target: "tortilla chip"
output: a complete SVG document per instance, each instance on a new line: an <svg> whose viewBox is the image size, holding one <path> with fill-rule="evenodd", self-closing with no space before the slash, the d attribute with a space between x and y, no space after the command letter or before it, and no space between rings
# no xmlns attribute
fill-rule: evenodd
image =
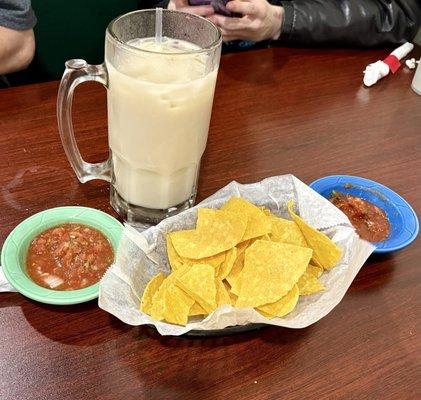
<svg viewBox="0 0 421 400"><path fill-rule="evenodd" d="M299 278L304 272L309 262L312 255L311 249L288 244L263 241L259 240L246 250L245 255L244 267L241 272L242 276L242 281L239 296L236 305L238 307L258 307L262 305L276 302L288 293L297 282Z"/></svg>
<svg viewBox="0 0 421 400"><path fill-rule="evenodd" d="M270 210L263 206L259 206L261 207L257 207L267 216L273 216L273 215L270 211Z"/></svg>
<svg viewBox="0 0 421 400"><path fill-rule="evenodd" d="M158 290L165 278L164 273L159 273L153 277L148 283L143 293L140 306L140 311L149 314L151 313L153 296Z"/></svg>
<svg viewBox="0 0 421 400"><path fill-rule="evenodd" d="M194 303L194 300L181 289L173 283L170 283L164 293L164 308L163 312L164 320L170 323L181 325L187 325L188 315L190 310Z"/></svg>
<svg viewBox="0 0 421 400"><path fill-rule="evenodd" d="M177 271L172 272L168 277L172 282L173 284L174 282L174 280L178 277L180 277L188 271L190 270L191 266L191 265L186 264L182 264L177 270Z"/></svg>
<svg viewBox="0 0 421 400"><path fill-rule="evenodd" d="M288 202L288 210L291 217L297 224L304 236L309 247L314 251L312 260L313 260L315 264L329 270L336 266L341 259L342 251L333 241L324 234L313 228L293 211L293 202L292 200Z"/></svg>
<svg viewBox="0 0 421 400"><path fill-rule="evenodd" d="M294 285L292 289L283 297L279 300L273 303L264 305L258 307L258 311L261 311L270 316L270 318L277 317L282 317L293 311L298 301L299 295L299 290L297 285Z"/></svg>
<svg viewBox="0 0 421 400"><path fill-rule="evenodd" d="M172 243L170 236L167 233L166 238L167 254L168 258L172 271L176 271L184 262L183 260L176 251Z"/></svg>
<svg viewBox="0 0 421 400"><path fill-rule="evenodd" d="M199 230L209 230L207 229L218 230L224 230L228 226L229 229L226 233L233 231L235 234L235 236L238 236L238 230L243 231L243 236L247 226L247 219L246 215L221 209L217 209L199 208L197 212L197 220L196 229Z"/></svg>
<svg viewBox="0 0 421 400"><path fill-rule="evenodd" d="M245 251L238 256L237 257L230 272L226 278L226 279L232 288L240 273L243 268L244 265Z"/></svg>
<svg viewBox="0 0 421 400"><path fill-rule="evenodd" d="M299 295L310 295L317 292L325 290L324 285L319 281L317 276L313 272L308 269L312 267L310 264L309 266L303 275L299 279L297 284L299 291Z"/></svg>
<svg viewBox="0 0 421 400"><path fill-rule="evenodd" d="M312 274L318 278L323 274L324 270L322 267L317 266L310 264L309 265L306 271Z"/></svg>
<svg viewBox="0 0 421 400"><path fill-rule="evenodd" d="M192 259L188 259L186 262L191 265L199 263L203 264L210 265L216 269L221 266L221 264L225 262L227 252L231 251L231 249L226 252L224 252L208 257L196 260Z"/></svg>
<svg viewBox="0 0 421 400"><path fill-rule="evenodd" d="M244 265L244 252L241 256L241 252L237 257L237 259L233 267L233 273L226 277L231 286L231 291L238 297L241 285L241 271ZM247 241L243 243L248 243L247 248L251 246L255 241L259 240L263 240L270 241L270 237L267 234L260 237L247 240ZM241 245L240 243L237 247ZM246 249L242 250L245 251Z"/></svg>
<svg viewBox="0 0 421 400"><path fill-rule="evenodd" d="M196 230L187 230L175 232L169 234L173 245L177 253L182 257L196 260L216 255L232 248L241 241L245 231L247 223L245 217L228 211L224 211L207 209L198 209L198 226Z"/></svg>
<svg viewBox="0 0 421 400"><path fill-rule="evenodd" d="M231 304L231 300L229 294L229 293L226 288L226 287L220 279L216 279L215 281L216 289L216 301L217 307L228 304L228 305Z"/></svg>
<svg viewBox="0 0 421 400"><path fill-rule="evenodd" d="M166 291L170 285L174 285L176 277L182 276L186 272L189 270L190 266L182 263L178 270L173 272L165 278L159 288L153 296L152 301L152 306L149 314L156 320L160 320L164 319L164 313L165 305L164 298Z"/></svg>
<svg viewBox="0 0 421 400"><path fill-rule="evenodd" d="M172 284L174 278L168 275L164 280L158 289L153 296L152 301L152 305L150 309L150 315L153 319L158 321L164 319L164 306L165 308L164 299L164 295L168 286Z"/></svg>
<svg viewBox="0 0 421 400"><path fill-rule="evenodd" d="M300 229L297 224L293 221L288 220L276 217L271 217L272 225L272 229L270 235L271 240L276 242L293 244L299 246L304 247L308 247L307 243Z"/></svg>
<svg viewBox="0 0 421 400"><path fill-rule="evenodd" d="M261 236L270 232L271 228L271 222L263 212L258 207L242 198L237 197L233 197L221 207L221 210L230 211L235 213L239 215L243 215L247 216L247 227L245 231L243 236L242 241Z"/></svg>
<svg viewBox="0 0 421 400"><path fill-rule="evenodd" d="M167 233L166 237L167 249L167 253L170 265L172 270L175 271L185 264L191 265L199 263L206 264L213 266L214 268L218 268L225 260L225 252L220 253L215 255L197 260L181 257L176 251L172 243L171 237Z"/></svg>
<svg viewBox="0 0 421 400"><path fill-rule="evenodd" d="M237 263L233 269L234 270L234 274L228 277L231 287L231 292L235 294L238 298L239 295L242 282L242 272L244 265L245 253L243 253L239 258L237 262Z"/></svg>
<svg viewBox="0 0 421 400"><path fill-rule="evenodd" d="M268 319L270 319L274 318L274 316L261 310L258 308L255 309L255 310Z"/></svg>
<svg viewBox="0 0 421 400"><path fill-rule="evenodd" d="M245 251L247 247L251 244L251 239L245 241L243 241L236 246L237 252L237 257L243 252Z"/></svg>
<svg viewBox="0 0 421 400"><path fill-rule="evenodd" d="M242 282L243 277L241 273L241 271L238 276L233 282L233 284L231 288L231 292L235 294L238 297L240 293Z"/></svg>
<svg viewBox="0 0 421 400"><path fill-rule="evenodd" d="M180 277L176 277L176 284L198 303L207 313L211 313L216 307L216 296L215 275L215 271L213 267L208 265L197 264L190 267L190 269Z"/></svg>
<svg viewBox="0 0 421 400"><path fill-rule="evenodd" d="M199 303L195 302L190 309L188 316L206 315L207 313L200 305Z"/></svg>
<svg viewBox="0 0 421 400"><path fill-rule="evenodd" d="M226 278L230 272L237 257L237 250L235 247L225 252L225 260L221 263L217 272L216 276L221 279L221 280Z"/></svg>

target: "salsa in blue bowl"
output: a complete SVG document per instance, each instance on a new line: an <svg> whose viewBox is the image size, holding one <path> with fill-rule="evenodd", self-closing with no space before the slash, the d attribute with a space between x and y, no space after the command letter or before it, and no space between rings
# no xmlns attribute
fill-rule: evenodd
<svg viewBox="0 0 421 400"><path fill-rule="evenodd" d="M310 184L309 186L324 197L330 200L337 195L354 196L372 204L384 212L390 225L390 229L386 239L378 242L372 242L376 247L375 253L387 253L399 250L409 245L417 237L419 230L419 224L417 216L410 204L398 194L389 188L379 183L365 178L346 175L333 175L318 179Z"/></svg>

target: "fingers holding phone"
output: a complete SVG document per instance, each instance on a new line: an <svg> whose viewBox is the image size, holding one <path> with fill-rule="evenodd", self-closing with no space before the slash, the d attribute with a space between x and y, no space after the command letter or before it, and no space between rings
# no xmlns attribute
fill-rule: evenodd
<svg viewBox="0 0 421 400"><path fill-rule="evenodd" d="M211 4L216 14L225 15L223 16L232 17L241 17L241 15L240 14L236 14L230 11L226 6L229 1L230 0L211 0Z"/></svg>
<svg viewBox="0 0 421 400"><path fill-rule="evenodd" d="M207 17L220 28L225 41L240 39L245 40L258 41L270 39L278 39L280 35L284 14L283 6L273 6L265 0L233 0L226 3L226 9L233 14L242 16L240 17L229 17L225 15L221 15L216 13Z"/></svg>

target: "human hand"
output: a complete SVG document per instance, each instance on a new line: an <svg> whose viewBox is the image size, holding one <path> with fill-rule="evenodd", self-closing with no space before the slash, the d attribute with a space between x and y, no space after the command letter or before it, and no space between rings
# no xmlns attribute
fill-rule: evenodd
<svg viewBox="0 0 421 400"><path fill-rule="evenodd" d="M269 39L275 40L279 38L284 16L284 7L271 5L265 0L232 0L227 3L226 7L230 12L241 14L240 18L231 17L215 14L206 17L220 28L225 41L240 39L255 41L259 41Z"/></svg>
<svg viewBox="0 0 421 400"><path fill-rule="evenodd" d="M204 5L190 6L188 0L170 0L168 7L169 10L175 10L189 13L194 14L201 16L206 17L213 15L214 13L213 7L209 4L208 5Z"/></svg>

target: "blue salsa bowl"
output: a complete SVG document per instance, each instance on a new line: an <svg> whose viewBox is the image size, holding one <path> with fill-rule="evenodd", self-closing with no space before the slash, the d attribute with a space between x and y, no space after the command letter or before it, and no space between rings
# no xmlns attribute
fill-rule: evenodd
<svg viewBox="0 0 421 400"><path fill-rule="evenodd" d="M373 243L376 247L373 253L386 253L399 250L409 245L417 237L419 230L419 223L416 213L406 200L389 188L372 180L360 177L345 175L333 175L318 179L310 184L309 186L324 197L330 199L334 190L343 193L359 197L372 203L384 210L389 220L391 229L388 237L385 241Z"/></svg>

